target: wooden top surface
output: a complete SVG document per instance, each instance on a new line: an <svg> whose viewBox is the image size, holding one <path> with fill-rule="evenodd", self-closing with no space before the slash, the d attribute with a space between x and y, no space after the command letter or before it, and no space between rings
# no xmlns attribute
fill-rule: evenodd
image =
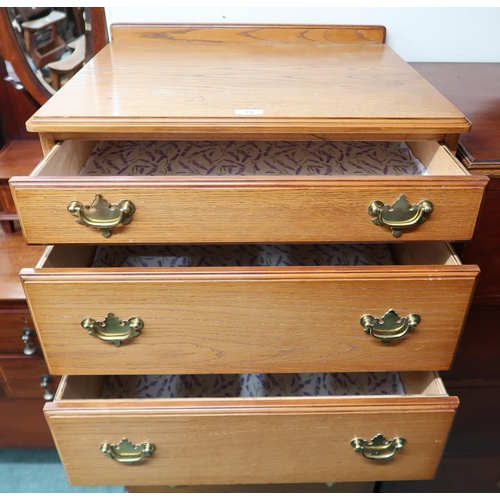
<svg viewBox="0 0 500 500"><path fill-rule="evenodd" d="M416 131L465 132L470 126L463 115L413 69L383 43L339 43L330 41L324 27L306 27L289 31L284 27L214 29L197 27L179 31L174 29L144 30L129 36L121 36L127 29L114 30L114 41L110 43L28 121L28 130L35 132L146 132L170 132L178 130L212 131L230 127L263 132L289 127L317 133L339 130L358 132L396 131L404 127L410 135ZM257 115L238 114L237 110L259 110Z"/></svg>
<svg viewBox="0 0 500 500"><path fill-rule="evenodd" d="M472 123L471 132L460 138L461 144L466 150L468 166L472 169L500 169L500 63L412 63L412 66L441 92L456 106L461 110Z"/></svg>
<svg viewBox="0 0 500 500"><path fill-rule="evenodd" d="M46 247L27 246L20 231L10 234L4 234L0 229L0 301L18 301L25 300L25 294L19 277L19 273L22 268L30 268L35 266Z"/></svg>
<svg viewBox="0 0 500 500"><path fill-rule="evenodd" d="M43 154L39 140L24 140L22 141L12 141L5 145L0 151L0 183L7 183L10 177L22 175L29 175L36 166L43 158Z"/></svg>

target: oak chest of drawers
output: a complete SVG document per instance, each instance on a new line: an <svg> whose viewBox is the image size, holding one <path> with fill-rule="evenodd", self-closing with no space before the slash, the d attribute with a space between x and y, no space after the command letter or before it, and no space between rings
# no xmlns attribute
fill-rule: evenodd
<svg viewBox="0 0 500 500"><path fill-rule="evenodd" d="M384 44L385 30L380 27L270 26L114 26L113 41L28 121L28 129L39 133L47 156L29 178L13 178L11 184L27 243L54 245L35 268L20 273L50 371L65 376L53 403L46 405L45 413L72 484L219 484L424 479L434 475L459 400L448 395L435 371L450 368L479 272L475 265L463 266L446 241L471 239L487 179L469 174L452 155L460 134L470 129L467 119ZM116 256L126 251L135 256L133 262Z"/></svg>

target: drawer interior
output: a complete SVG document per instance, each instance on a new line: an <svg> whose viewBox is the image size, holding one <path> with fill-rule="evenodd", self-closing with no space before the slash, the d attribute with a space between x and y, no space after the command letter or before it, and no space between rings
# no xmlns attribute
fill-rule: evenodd
<svg viewBox="0 0 500 500"><path fill-rule="evenodd" d="M245 176L284 177L288 180L307 177L384 176L469 175L465 168L440 143L429 141L416 142L390 141L310 141L306 142L270 141L223 142L211 141L86 141L68 140L55 146L49 154L30 175L38 176L161 176L165 178L220 177L228 178Z"/></svg>
<svg viewBox="0 0 500 500"><path fill-rule="evenodd" d="M48 247L35 268L39 269L51 268L120 267L217 267L316 266L375 266L398 265L408 266L433 265L461 265L460 260L449 244L440 242L427 242L423 243L375 244L346 245L342 244L306 245L206 245L202 246L188 245L82 246L78 247L62 245Z"/></svg>
<svg viewBox="0 0 500 500"><path fill-rule="evenodd" d="M232 166L233 156L222 159L196 159L197 170L187 174L168 165L161 168L164 175L150 175L158 172L155 161L149 170L122 156L120 161L125 165L123 169L111 167L112 173L127 175L81 175L95 148L96 142L69 140L55 145L29 177L11 177L10 182L24 235L28 244L163 244L262 243L391 242L402 236L402 241L458 241L471 239L487 178L472 176L445 147L433 141L411 142L401 148L411 152L416 162L407 167L386 158L386 151L377 144L374 155L379 163L372 165L364 159L354 162L353 170L342 167L335 173L333 167L349 149L348 142L337 158L326 155L321 167L316 167L317 155L310 154L301 170L291 171L280 159L269 163L270 167ZM123 219L112 207L121 201L131 214ZM300 164L299 147L290 156L293 165ZM405 227L401 233L390 221L394 215ZM397 213L380 220L381 214L391 210ZM45 217L40 220L38 206L43 207ZM288 143L296 149L303 143ZM248 162L260 161L257 155ZM366 167L365 171L358 170L358 166ZM100 216L106 221L104 229Z"/></svg>
<svg viewBox="0 0 500 500"><path fill-rule="evenodd" d="M378 373L318 373L244 374L206 375L165 375L107 376L100 397L104 399L169 398L207 398L293 397L368 395L404 395L404 390L397 372Z"/></svg>
<svg viewBox="0 0 500 500"><path fill-rule="evenodd" d="M448 396L436 372L403 372L399 374L405 394L351 395L286 397L159 397L102 399L106 378L102 376L68 376L64 377L54 401L45 405L44 411L55 439L71 484L186 484L211 484L293 482L355 481L430 478L435 472L458 402L456 398ZM353 439L373 440L379 434L389 441L396 437L404 439L404 448L388 461L366 460L353 449ZM132 444L151 443L154 447L153 454L137 466L116 463L103 456L103 442L114 446L125 438Z"/></svg>
<svg viewBox="0 0 500 500"><path fill-rule="evenodd" d="M239 399L251 400L256 402L263 399L270 400L296 399L307 400L316 398L335 399L363 397L407 397L425 396L434 397L447 396L446 390L441 380L436 372L373 372L369 373L253 374L215 375L142 375L129 376L123 375L97 376L65 376L53 402L61 402L75 400L91 400L104 399L108 400L143 399L189 400L210 399L224 400Z"/></svg>
<svg viewBox="0 0 500 500"><path fill-rule="evenodd" d="M379 142L357 141L342 142L322 141L297 142L283 141L249 141L245 142L187 141L99 141L85 163L79 175L112 175L116 176L137 175L176 176L240 176L263 175L279 176L338 175L428 175L424 166L414 155L405 142Z"/></svg>
<svg viewBox="0 0 500 500"><path fill-rule="evenodd" d="M248 266L252 267L281 266L342 266L389 265L394 263L388 244L370 245L365 244L351 245L322 244L318 245L277 245L264 244L260 245L175 245L153 246L97 246L92 267L231 267Z"/></svg>
<svg viewBox="0 0 500 500"><path fill-rule="evenodd" d="M36 324L52 373L84 375L110 374L216 374L342 372L385 372L391 370L432 370L449 368L467 311L477 272L475 266L462 266L449 245L437 243L420 244L395 244L389 254L394 265L360 265L365 259L358 258L357 265L281 265L237 262L224 266L217 262L211 267L188 262L186 267L145 267L142 262L136 267L110 267L90 268L96 254L96 247L55 247L45 254L37 269L23 270L21 275ZM384 319L391 310L402 317L414 314L421 318L415 331L386 343L366 334L365 315ZM144 323L140 333L118 346L95 336L81 323L87 319L101 323L112 316L122 321L137 317ZM61 306L69 298L72 305L61 315ZM152 266L158 266L158 255L139 258L151 259ZM429 302L429 297L440 297L440 301ZM179 258L166 255L165 259L171 261ZM227 248L220 247L225 258Z"/></svg>

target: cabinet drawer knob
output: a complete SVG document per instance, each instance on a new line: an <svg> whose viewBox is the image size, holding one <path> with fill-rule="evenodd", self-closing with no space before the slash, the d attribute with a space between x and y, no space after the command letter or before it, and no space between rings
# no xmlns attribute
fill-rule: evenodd
<svg viewBox="0 0 500 500"><path fill-rule="evenodd" d="M372 460L387 460L392 458L398 450L402 449L406 443L406 439L398 437L388 440L380 433L371 440L365 440L360 438L356 438L351 441L351 445L355 451L361 453L363 457Z"/></svg>
<svg viewBox="0 0 500 500"><path fill-rule="evenodd" d="M123 438L119 444L115 445L106 443L102 443L100 447L101 452L115 461L120 463L129 464L137 463L152 455L155 450L155 444L147 442L141 444L135 445L125 438Z"/></svg>
<svg viewBox="0 0 500 500"><path fill-rule="evenodd" d="M81 322L81 326L88 331L90 335L105 341L107 341L118 347L122 342L139 335L144 323L139 317L133 317L125 321L119 320L113 313L109 313L103 322L95 321L93 318L86 318Z"/></svg>
<svg viewBox="0 0 500 500"><path fill-rule="evenodd" d="M103 198L101 194L97 194L91 205L84 205L78 201L72 201L68 203L67 210L76 218L76 222L84 226L92 227L100 230L102 235L107 238L111 233L111 229L121 224L125 225L131 222L131 217L135 210L134 204L128 200L122 200L115 204L111 204Z"/></svg>
<svg viewBox="0 0 500 500"><path fill-rule="evenodd" d="M405 318L400 318L394 310L389 310L382 318L381 320L371 315L363 315L360 319L360 324L363 326L364 332L385 343L404 337L413 328L420 323L420 316L416 314L408 314Z"/></svg>
<svg viewBox="0 0 500 500"><path fill-rule="evenodd" d="M22 330L22 340L25 344L24 350L23 351L25 355L32 355L36 352L36 347L31 343L31 339L33 339L36 335L34 330L30 328L26 328Z"/></svg>
<svg viewBox="0 0 500 500"><path fill-rule="evenodd" d="M377 225L384 226L391 228L393 236L397 237L401 236L403 230L424 222L426 220L424 215L429 214L433 211L433 204L427 200L423 200L414 205L410 205L405 196L401 195L395 203L391 206L377 200L369 204L368 213L373 217L372 222Z"/></svg>
<svg viewBox="0 0 500 500"><path fill-rule="evenodd" d="M40 378L40 385L44 390L44 394L43 399L46 401L50 401L54 398L54 394L55 393L50 390L49 386L53 381L52 377L49 375L42 375Z"/></svg>

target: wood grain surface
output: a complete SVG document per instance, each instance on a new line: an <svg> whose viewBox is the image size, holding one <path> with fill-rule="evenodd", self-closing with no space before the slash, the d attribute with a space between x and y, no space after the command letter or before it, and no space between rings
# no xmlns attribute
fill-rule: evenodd
<svg viewBox="0 0 500 500"><path fill-rule="evenodd" d="M129 42L168 43L172 44L189 42L194 43L210 42L215 43L274 43L280 44L295 43L303 44L318 43L362 44L369 43L385 43L386 28L381 26L331 25L275 25L269 24L263 25L203 24L138 24L116 23L111 26L111 33L113 42Z"/></svg>
<svg viewBox="0 0 500 500"><path fill-rule="evenodd" d="M22 277L31 313L52 374L160 373L166 364L171 373L248 373L271 372L361 371L449 369L468 309L478 271L475 266L438 265L368 266L364 267L214 268L87 269L83 268L23 269ZM403 339L384 344L365 334L359 320L366 313L381 318L391 308L402 316L412 313L421 315L422 322ZM90 336L79 324L87 317L102 322L110 311L124 321L138 315L145 325L140 335L118 347ZM61 304L68 304L61 315Z"/></svg>
<svg viewBox="0 0 500 500"><path fill-rule="evenodd" d="M0 382L3 386L5 395L10 398L33 398L43 400L44 390L40 385L40 376L50 374L42 356L29 357L22 355L16 356L0 356ZM49 388L53 392L55 392L60 377L55 377Z"/></svg>
<svg viewBox="0 0 500 500"><path fill-rule="evenodd" d="M0 413L3 423L0 427L0 448L24 448L28 449L49 448L54 448L54 443L51 434L42 410L45 402L41 397L34 399L14 399L0 398Z"/></svg>
<svg viewBox="0 0 500 500"><path fill-rule="evenodd" d="M20 231L10 234L5 234L0 231L0 300L3 303L19 303L25 301L25 296L19 276L20 269L27 266L35 266L45 248L37 247L27 247Z"/></svg>
<svg viewBox="0 0 500 500"><path fill-rule="evenodd" d="M498 84L500 77L500 63L411 63L415 68L436 87L472 121L473 127L471 131L461 137L461 146L458 152L459 156L470 171L476 174L487 174L491 179L484 197L483 205L474 240L466 243L462 256L465 263L477 263L482 271L476 292L474 302L478 304L500 304L500 259L498 250L500 243L500 231L498 224L500 213L500 144L498 139L500 127L500 95Z"/></svg>
<svg viewBox="0 0 500 500"><path fill-rule="evenodd" d="M173 407L170 400L124 400L125 406L115 404L116 400L89 401L83 406L76 400L67 400L64 406L60 400L46 405L45 411L71 484L93 484L162 485L317 482L336 481L370 481L384 479L420 479L433 477L445 442L457 403L456 397L432 396L305 398L257 398L240 405L240 400L208 400L204 407L179 401ZM370 439L379 433L393 437L406 437L407 445L392 460L381 462L367 460L353 450L350 442L353 438L365 436ZM123 466L101 455L100 443L120 441L124 436L136 443L153 442L156 447L155 455L138 466Z"/></svg>
<svg viewBox="0 0 500 500"><path fill-rule="evenodd" d="M67 141L56 146L29 177L14 177L10 182L24 234L29 244L90 243L151 243L310 242L395 241L390 229L373 224L367 208L376 199L391 205L404 193L411 204L426 199L433 201L434 210L424 223L404 232L399 240L466 240L472 237L484 190L488 179L480 176L472 176L441 146L434 142L409 144L430 172L430 176L306 177L286 178L273 176L237 177L194 177L187 179L179 177L77 177L93 144L85 141ZM98 230L78 225L66 208L70 201L76 200L89 205L99 192L112 204L127 198L137 207L129 225L114 227L110 239L104 239ZM43 207L43 216L33 207Z"/></svg>
<svg viewBox="0 0 500 500"><path fill-rule="evenodd" d="M28 328L34 329L26 302L18 304L6 303L0 305L0 353L5 354L15 354L22 355L25 345L22 339L22 335L23 329ZM29 341L38 348L40 347L36 335Z"/></svg>
<svg viewBox="0 0 500 500"><path fill-rule="evenodd" d="M30 173L42 159L43 155L39 140L22 140L11 141L2 148L0 152L0 181L7 183L8 179L13 176L20 176L29 175Z"/></svg>
<svg viewBox="0 0 500 500"><path fill-rule="evenodd" d="M10 188L8 182L10 178L15 175L28 175L41 160L43 156L39 140L15 140L7 143L0 151L0 221L3 230L8 233L14 232L12 222L8 223L3 221L13 221L18 219Z"/></svg>
<svg viewBox="0 0 500 500"><path fill-rule="evenodd" d="M53 373L159 373L167 364L170 372L320 371L449 368L473 292L477 267L409 264L390 269L221 270L118 271L51 268L25 271L22 278ZM238 27L214 29L181 26L156 29L143 27L113 29L114 40L29 121L29 130L41 132L45 154L57 139L263 139L267 140L386 139L446 140L450 148L471 125L461 113L383 43L383 29L346 31L324 27ZM428 387L425 396L303 401L93 401L101 379L82 378L74 384L66 383L45 410L72 484L119 484L138 485L401 480L433 477L459 400ZM401 240L464 240L472 237L486 179L466 177L453 160L439 164L428 179L359 179L336 182L268 180L235 181L105 180L44 177L43 165L37 178L12 181L28 243L300 242L393 240L390 232L371 223L366 206L376 198L392 204L404 190L411 203L430 198L436 208L425 224L404 235ZM98 192L111 201L129 197L138 207L131 225L116 230L110 240L76 224L65 208L73 198L89 204ZM400 315L416 311L424 320L400 343L383 345L363 333L358 317L378 308L382 314L393 307ZM79 326L83 317L105 316L109 311L126 319L132 315L147 316L142 334L118 349L90 336ZM372 437L378 433L407 438L407 447L392 460L382 464L362 459L349 444L352 437ZM154 457L138 467L126 467L100 455L101 442L117 442L124 436L139 443L149 439L158 446ZM48 164L45 175L76 175L81 165L70 165L71 174L64 173L65 164ZM263 109L262 116L236 116L238 108Z"/></svg>
<svg viewBox="0 0 500 500"><path fill-rule="evenodd" d="M468 168L472 171L496 177L500 176L500 147L498 137L498 132L500 124L500 114L498 81L500 81L500 63L410 63L414 68L467 116L473 126L470 132L460 138L462 148L460 154Z"/></svg>
<svg viewBox="0 0 500 500"><path fill-rule="evenodd" d="M207 30L206 26L188 28L184 26L174 37L166 27L166 41L156 29L146 38L144 28L138 42L135 29L132 41L116 41L109 44L28 121L27 129L34 132L51 132L57 140L69 133L87 137L112 133L123 137L158 138L167 133L173 138L199 139L208 132L229 138L275 139L286 134L289 141L298 135L311 139L332 138L337 134L356 136L374 134L383 139L399 133L400 137L443 138L448 134L468 132L470 124L461 113L386 45L379 43L338 43L327 34L336 32L325 27L250 27L251 34L243 28ZM262 109L264 114L255 116L235 115L235 109Z"/></svg>

